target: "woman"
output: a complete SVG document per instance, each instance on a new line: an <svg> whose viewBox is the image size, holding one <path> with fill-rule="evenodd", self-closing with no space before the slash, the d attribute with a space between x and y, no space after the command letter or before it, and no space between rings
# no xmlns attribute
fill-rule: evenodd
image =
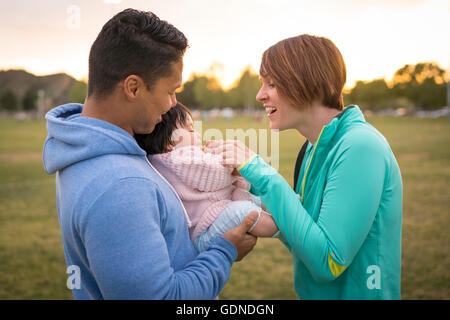
<svg viewBox="0 0 450 320"><path fill-rule="evenodd" d="M387 141L376 129L366 122L359 108L355 106L343 107L342 90L346 80L346 68L342 57L336 46L326 38L307 35L302 35L280 41L264 52L260 69L262 86L256 97L267 110L271 129L295 129L308 140L298 179L294 192L284 178L239 141L210 141L207 146L211 152L223 154L225 164L235 167L241 175L251 183L251 192L259 196L271 214L285 239L285 244L293 256L295 290L299 299L400 299L402 197L402 182L399 168Z"/></svg>

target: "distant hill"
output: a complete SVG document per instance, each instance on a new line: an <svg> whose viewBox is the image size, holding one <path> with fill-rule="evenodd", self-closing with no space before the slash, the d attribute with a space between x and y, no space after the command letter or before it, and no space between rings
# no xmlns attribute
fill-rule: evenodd
<svg viewBox="0 0 450 320"><path fill-rule="evenodd" d="M11 89L21 102L26 90L30 89L43 90L45 102L44 110L48 110L54 107L69 102L68 98L71 91L74 86L78 81L72 77L64 73L52 74L51 75L39 76L29 73L23 70L8 70L4 71L0 71L0 92L6 89Z"/></svg>

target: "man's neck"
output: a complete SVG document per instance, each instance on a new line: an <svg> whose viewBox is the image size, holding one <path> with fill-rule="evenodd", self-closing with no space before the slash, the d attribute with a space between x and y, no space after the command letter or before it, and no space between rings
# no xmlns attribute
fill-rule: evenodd
<svg viewBox="0 0 450 320"><path fill-rule="evenodd" d="M83 117L88 117L97 119L108 122L117 126L128 132L132 137L134 134L130 127L127 124L126 118L117 102L117 99L111 96L104 99L99 99L92 97L87 97L85 101L81 115Z"/></svg>

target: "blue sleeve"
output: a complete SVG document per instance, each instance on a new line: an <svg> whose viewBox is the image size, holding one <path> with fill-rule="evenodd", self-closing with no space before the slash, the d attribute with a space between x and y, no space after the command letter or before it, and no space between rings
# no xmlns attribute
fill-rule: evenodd
<svg viewBox="0 0 450 320"><path fill-rule="evenodd" d="M228 279L231 266L237 256L236 248L223 237L219 237L211 247L185 266L182 270L175 271L172 267L165 238L161 231L161 197L157 188L151 181L140 178L127 178L113 185L94 202L82 227L81 234L91 270L102 294L105 299L214 299L222 289ZM186 246L191 244L187 238Z"/></svg>

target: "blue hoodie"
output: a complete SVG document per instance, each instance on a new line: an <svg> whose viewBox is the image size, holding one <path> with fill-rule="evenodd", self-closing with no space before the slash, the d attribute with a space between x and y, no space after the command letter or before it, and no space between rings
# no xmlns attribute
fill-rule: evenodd
<svg viewBox="0 0 450 320"><path fill-rule="evenodd" d="M43 156L45 171L50 174L56 173L56 194L58 214L67 265L79 267L81 286L73 288L74 299L212 299L216 297L228 279L231 266L237 256L237 250L229 241L219 236L206 252L198 254L190 241L186 216L182 203L172 188L147 160L145 151L140 148L133 137L122 129L110 123L96 119L80 116L83 106L79 104L66 104L49 111L46 115L48 135L44 147Z"/></svg>

